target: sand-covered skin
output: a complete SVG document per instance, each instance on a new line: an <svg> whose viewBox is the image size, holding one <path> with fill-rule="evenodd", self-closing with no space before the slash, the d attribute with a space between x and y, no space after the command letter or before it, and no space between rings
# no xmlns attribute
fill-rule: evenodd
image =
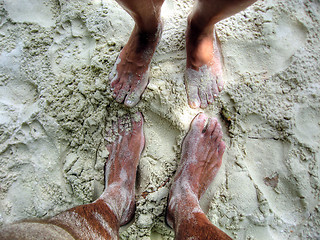
<svg viewBox="0 0 320 240"><path fill-rule="evenodd" d="M135 219L131 224L121 229L121 238L126 239L173 239L174 233L163 222L169 188L179 157L181 142L198 110L188 108L184 84L185 56L184 32L186 28L186 18L192 7L192 1L166 0L163 8L164 26L162 37L151 64L150 73L150 83L136 108L128 109L113 100L109 86L108 77L119 53L129 37L134 24L128 14L112 0L71 1L5 0L0 3L0 215L0 225L22 219L52 216L68 208L95 200L103 190L103 166L108 153L105 147L105 134L113 121L129 112L133 114L139 110L144 114L146 145L139 167L136 192L137 206ZM212 222L235 239L320 239L319 173L320 151L320 41L320 7L318 1L275 1L267 0L258 2L246 10L218 24L217 31L223 51L225 66L225 86L214 104L204 111L207 115L219 118L224 132L224 140L227 146L221 169L202 201L202 206Z"/></svg>

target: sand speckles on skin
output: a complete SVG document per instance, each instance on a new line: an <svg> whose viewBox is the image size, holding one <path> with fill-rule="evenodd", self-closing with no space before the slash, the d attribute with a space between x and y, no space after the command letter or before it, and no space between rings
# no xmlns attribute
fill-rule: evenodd
<svg viewBox="0 0 320 240"><path fill-rule="evenodd" d="M165 225L164 217L171 180L179 161L180 145L192 119L200 111L188 108L184 82L186 60L185 41L186 18L192 7L192 1L167 0L163 10L164 24L163 34L150 66L150 83L136 107L129 109L113 100L108 78L120 51L129 37L135 22L115 1L27 1L15 6L16 1L4 0L0 5L1 22L0 27L0 166L0 225L26 218L48 217L74 206L94 201L103 190L103 166L108 155L105 140L108 131L117 119L140 111L144 114L146 145L138 168L136 192L137 207L135 221L121 230L121 239L173 239L173 231ZM220 171L200 203L212 222L235 239L316 239L320 238L319 207L320 110L319 65L320 54L319 43L319 5L308 0L278 1L259 1L247 9L217 24L216 28L222 47L225 65L224 88L213 104L204 111L207 115L218 118L223 128L227 148Z"/></svg>

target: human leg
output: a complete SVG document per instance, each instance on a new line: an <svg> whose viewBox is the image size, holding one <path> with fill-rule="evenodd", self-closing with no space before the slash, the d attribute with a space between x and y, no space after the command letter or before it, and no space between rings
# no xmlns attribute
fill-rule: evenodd
<svg viewBox="0 0 320 240"><path fill-rule="evenodd" d="M113 90L113 94L117 101L121 103L124 102L125 105L131 107L137 104L148 83L148 72L150 63L156 47L160 39L162 28L162 24L160 18L161 7L164 1L165 0L117 0L118 3L131 15L135 22L135 26L127 43L121 51L119 56L109 78L111 82L111 87Z"/></svg>
<svg viewBox="0 0 320 240"><path fill-rule="evenodd" d="M188 18L188 25L186 33L186 42L187 60L185 81L189 105L193 108L206 108L208 104L212 103L214 99L223 88L222 69L223 68L221 50L219 45L219 41L215 32L215 24L221 20L226 18L244 9L256 1L257 0L197 0L197 1L192 12Z"/></svg>
<svg viewBox="0 0 320 240"><path fill-rule="evenodd" d="M98 239L96 233L104 239L117 239L118 235L119 227L125 224L131 220L134 214L135 206L135 186L136 172L140 157L145 141L143 131L143 119L140 113L131 120L131 131L128 127L128 121L119 120L118 124L114 124L112 133L115 137L115 141L107 145L109 156L105 168L105 189L101 196L93 203L76 207L58 215L49 221L69 231L75 236L81 239ZM88 234L89 236L83 237L83 234ZM77 228L80 224L83 228Z"/></svg>
<svg viewBox="0 0 320 240"><path fill-rule="evenodd" d="M231 239L229 236L216 227L209 221L200 207L199 200L206 190L214 178L220 167L222 162L222 156L226 147L222 139L222 133L220 124L214 119L208 118L202 113L195 117L191 125L189 132L183 141L181 158L169 195L167 214L167 221L175 230L176 239L197 239L201 240L210 239Z"/></svg>
<svg viewBox="0 0 320 240"><path fill-rule="evenodd" d="M118 235L119 227L131 220L134 214L135 206L135 187L136 171L142 150L144 146L143 123L142 115L138 114L135 118L131 120L131 130L128 130L127 121L120 120L119 123L114 125L114 129L115 141L107 145L109 156L106 163L105 172L105 189L101 196L94 202L89 204L78 206L63 212L47 220L20 222L22 223L13 224L0 230L0 239L8 240L39 239L90 239L94 240L99 239L119 239Z"/></svg>

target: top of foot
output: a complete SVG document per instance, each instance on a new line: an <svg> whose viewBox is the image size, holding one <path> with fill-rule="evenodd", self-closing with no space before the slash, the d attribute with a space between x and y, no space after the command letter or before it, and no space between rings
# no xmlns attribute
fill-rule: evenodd
<svg viewBox="0 0 320 240"><path fill-rule="evenodd" d="M114 123L111 134L115 136L115 140L107 145L109 153L105 168L105 191L101 197L108 205L118 218L121 226L130 221L134 214L135 204L135 184L137 167L144 147L145 141L143 130L143 118L141 113L137 113L136 116L131 119L119 119L117 123Z"/></svg>
<svg viewBox="0 0 320 240"><path fill-rule="evenodd" d="M187 63L185 77L185 81L189 106L192 108L205 108L210 104L212 104L219 93L223 88L223 83L222 74L223 68L221 51L219 41L215 31L208 34L202 34L191 28L189 23L186 35Z"/></svg>
<svg viewBox="0 0 320 240"><path fill-rule="evenodd" d="M190 202L195 201L197 202L205 192L220 168L222 162L222 158L225 148L225 144L222 140L222 132L221 127L217 120L217 119L208 118L205 114L200 113L193 120L189 131L183 142L182 148L181 159L169 194L168 217L167 219L169 224L172 220L172 217L177 209L174 209L179 205L179 201L188 202L187 198L190 197Z"/></svg>
<svg viewBox="0 0 320 240"><path fill-rule="evenodd" d="M121 51L119 56L109 77L114 98L120 103L124 103L126 106L131 107L135 106L139 101L141 96L146 88L149 80L148 75L151 60L161 36L162 28L162 22L154 32L146 33L139 31L137 27L134 28L129 40L125 46Z"/></svg>

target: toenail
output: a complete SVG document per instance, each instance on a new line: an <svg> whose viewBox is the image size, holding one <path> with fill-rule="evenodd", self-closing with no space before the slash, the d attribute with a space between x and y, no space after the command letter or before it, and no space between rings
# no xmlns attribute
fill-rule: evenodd
<svg viewBox="0 0 320 240"><path fill-rule="evenodd" d="M192 104L193 107L198 107L200 105L199 101L193 101Z"/></svg>
<svg viewBox="0 0 320 240"><path fill-rule="evenodd" d="M125 102L125 103L128 107L132 107L134 105L134 101L131 99L127 99Z"/></svg>

